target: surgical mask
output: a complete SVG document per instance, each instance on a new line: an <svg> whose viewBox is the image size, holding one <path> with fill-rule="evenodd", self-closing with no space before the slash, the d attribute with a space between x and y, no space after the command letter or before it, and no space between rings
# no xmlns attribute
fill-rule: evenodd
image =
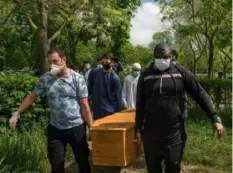
<svg viewBox="0 0 233 173"><path fill-rule="evenodd" d="M85 69L90 69L90 64L85 64L84 68L85 66Z"/></svg>
<svg viewBox="0 0 233 173"><path fill-rule="evenodd" d="M51 70L50 72L52 75L56 75L59 74L62 70L64 66L65 65L61 66L53 64L50 66Z"/></svg>
<svg viewBox="0 0 233 173"><path fill-rule="evenodd" d="M132 75L135 77L139 76L140 75L140 71L132 71Z"/></svg>
<svg viewBox="0 0 233 173"><path fill-rule="evenodd" d="M97 68L102 68L103 67L100 63L99 65L98 63Z"/></svg>
<svg viewBox="0 0 233 173"><path fill-rule="evenodd" d="M163 71L169 68L170 64L170 61L172 60L168 59L155 59L154 62L154 67L159 70L162 71Z"/></svg>
<svg viewBox="0 0 233 173"><path fill-rule="evenodd" d="M102 64L102 65L104 69L105 70L109 70L111 67L112 66L111 63L106 63L108 64Z"/></svg>
<svg viewBox="0 0 233 173"><path fill-rule="evenodd" d="M170 61L175 65L176 63L177 65L177 61L175 60Z"/></svg>

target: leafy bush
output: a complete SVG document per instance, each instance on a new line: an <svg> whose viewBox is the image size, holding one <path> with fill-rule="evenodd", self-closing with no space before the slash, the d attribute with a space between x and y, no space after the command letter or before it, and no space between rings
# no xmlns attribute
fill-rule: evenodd
<svg viewBox="0 0 233 173"><path fill-rule="evenodd" d="M19 104L29 92L33 90L34 87L38 80L38 78L28 74L23 74L19 75L8 73L0 73L0 124L8 125L8 121L13 111L15 111L19 105ZM211 97L216 108L222 107L227 108L231 108L232 90L232 81L229 79L213 79L199 78L198 80ZM25 127L33 125L33 123L38 121L43 116L49 116L49 111L46 96L40 96L36 101L21 117L21 124L20 126L22 130ZM120 74L123 83L124 78L127 74L124 72ZM129 67L127 67L127 72L130 73ZM196 105L190 101L192 107L193 106Z"/></svg>
<svg viewBox="0 0 233 173"><path fill-rule="evenodd" d="M26 74L24 75L20 75L1 73L0 76L0 124L8 125L8 120L13 112L18 108L19 104L33 89L38 80L39 79L31 75ZM48 116L48 105L47 100L45 96L40 96L32 105L21 117L21 122L22 120L24 125L25 126L21 125L22 129L24 127L30 126L35 122L36 122L43 116Z"/></svg>
<svg viewBox="0 0 233 173"><path fill-rule="evenodd" d="M219 108L220 104L224 104L225 109L226 108L230 108L232 104L231 99L232 101L232 80L230 79L222 79L216 78L218 79L199 79L199 81L203 87L207 92L209 94L213 101L216 106L216 108Z"/></svg>

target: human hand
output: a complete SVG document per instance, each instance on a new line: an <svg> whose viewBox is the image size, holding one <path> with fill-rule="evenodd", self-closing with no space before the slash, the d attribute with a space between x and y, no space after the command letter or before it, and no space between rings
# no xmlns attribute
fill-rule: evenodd
<svg viewBox="0 0 233 173"><path fill-rule="evenodd" d="M124 102L124 106L127 110L128 108L128 106L126 102Z"/></svg>
<svg viewBox="0 0 233 173"><path fill-rule="evenodd" d="M13 113L11 118L9 120L9 125L11 129L15 128L16 124L17 124L18 120L20 117L20 113L17 111Z"/></svg>
<svg viewBox="0 0 233 173"><path fill-rule="evenodd" d="M143 142L142 141L142 137L140 132L137 132L136 135L136 141L139 143Z"/></svg>
<svg viewBox="0 0 233 173"><path fill-rule="evenodd" d="M223 123L215 122L217 123L213 123L212 126L213 132L213 134L214 136L217 130L218 138L219 139L223 136L224 132L224 128L222 124Z"/></svg>

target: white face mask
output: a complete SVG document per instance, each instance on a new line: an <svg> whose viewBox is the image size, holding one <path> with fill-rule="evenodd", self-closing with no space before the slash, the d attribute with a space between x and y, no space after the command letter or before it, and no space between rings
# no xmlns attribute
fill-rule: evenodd
<svg viewBox="0 0 233 173"><path fill-rule="evenodd" d="M98 68L102 68L103 67L102 64L98 64L97 67Z"/></svg>
<svg viewBox="0 0 233 173"><path fill-rule="evenodd" d="M172 60L168 59L155 59L154 62L154 67L161 71L163 71L169 68L170 64L170 61Z"/></svg>
<svg viewBox="0 0 233 173"><path fill-rule="evenodd" d="M61 66L60 66L53 64L50 66L51 70L50 72L52 75L56 75L59 74L62 70L64 66L65 65Z"/></svg>
<svg viewBox="0 0 233 173"><path fill-rule="evenodd" d="M172 62L174 65L177 64L177 61L173 60Z"/></svg>
<svg viewBox="0 0 233 173"><path fill-rule="evenodd" d="M85 66L85 69L90 69L90 64L85 64L84 68Z"/></svg>
<svg viewBox="0 0 233 173"><path fill-rule="evenodd" d="M140 75L140 71L132 71L132 75L135 77L139 76Z"/></svg>

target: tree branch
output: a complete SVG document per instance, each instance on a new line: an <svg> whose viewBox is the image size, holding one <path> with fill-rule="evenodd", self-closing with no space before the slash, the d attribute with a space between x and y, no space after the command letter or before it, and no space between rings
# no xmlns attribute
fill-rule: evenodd
<svg viewBox="0 0 233 173"><path fill-rule="evenodd" d="M194 60L196 56L196 54L194 50L191 42L192 42L191 39L190 42L188 44L191 49L192 52L194 56Z"/></svg>
<svg viewBox="0 0 233 173"><path fill-rule="evenodd" d="M71 17L73 15L77 9L78 5L78 3L74 3L76 4L73 4L73 8L72 9L69 17L68 18L60 27L48 40L49 44L59 35L60 35L61 32L64 27L72 20ZM87 1L84 1L84 2L80 8L81 8L85 5Z"/></svg>
<svg viewBox="0 0 233 173"><path fill-rule="evenodd" d="M38 29L38 26L34 23L29 15L30 14L27 15L30 25L31 23L32 28L36 30Z"/></svg>
<svg viewBox="0 0 233 173"><path fill-rule="evenodd" d="M229 56L225 51L221 49L220 51L230 60L231 63L232 61L232 57Z"/></svg>
<svg viewBox="0 0 233 173"><path fill-rule="evenodd" d="M8 21L8 20L13 13L16 9L16 6L15 8L11 10L11 11L7 16L5 20L0 24L3 25Z"/></svg>
<svg viewBox="0 0 233 173"><path fill-rule="evenodd" d="M60 35L61 31L67 23L67 22L68 21L64 22L58 30L48 39L49 44L50 43L59 35Z"/></svg>
<svg viewBox="0 0 233 173"><path fill-rule="evenodd" d="M205 39L205 41L204 45L203 45L201 40L199 36L200 35L195 35L196 37L199 49L202 49L199 55L196 60L197 61L199 61L202 56L203 55L208 42L207 43L207 39Z"/></svg>

